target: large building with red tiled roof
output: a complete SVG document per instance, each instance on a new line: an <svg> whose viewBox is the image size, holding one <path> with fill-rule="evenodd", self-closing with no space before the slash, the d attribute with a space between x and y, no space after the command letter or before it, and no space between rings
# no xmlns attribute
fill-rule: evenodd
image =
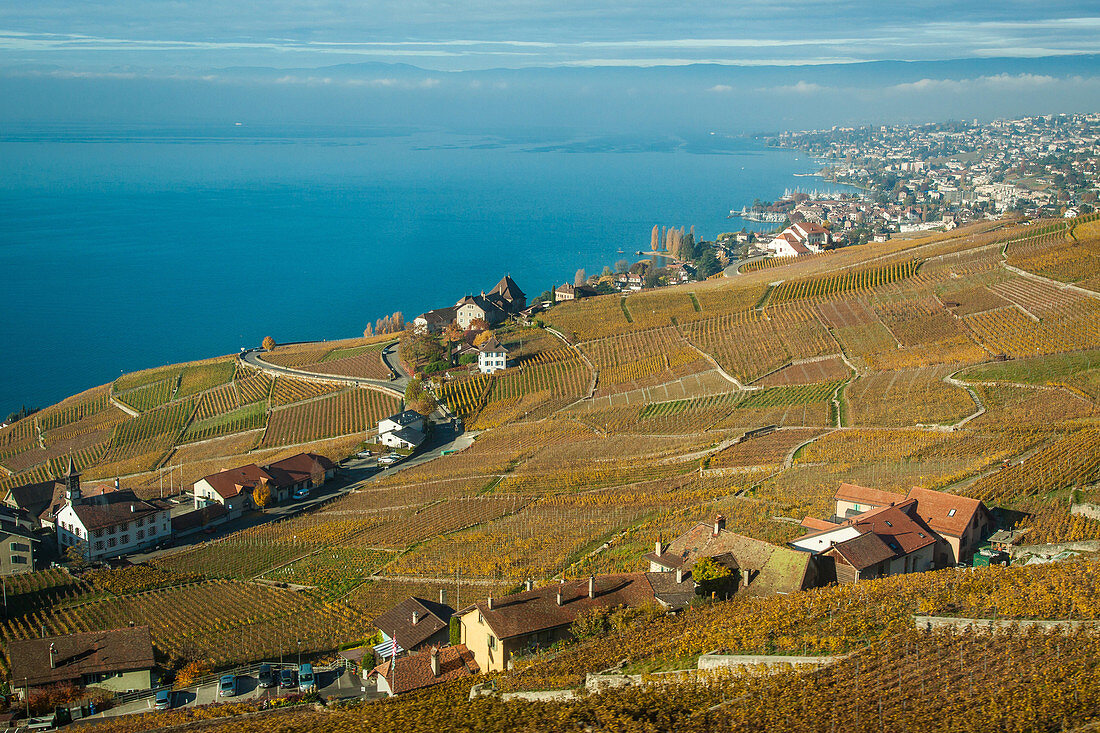
<svg viewBox="0 0 1100 733"><path fill-rule="evenodd" d="M815 555L829 562L838 582L853 582L866 578L933 569L970 560L978 544L994 530L994 522L988 509L978 500L923 488L915 488L905 495L844 483L835 494L836 514L829 520L808 518L801 523L808 533L789 543L792 547Z"/></svg>

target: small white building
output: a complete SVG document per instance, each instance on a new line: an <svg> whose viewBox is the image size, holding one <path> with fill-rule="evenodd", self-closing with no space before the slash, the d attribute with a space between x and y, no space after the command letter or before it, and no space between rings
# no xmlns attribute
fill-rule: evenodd
<svg viewBox="0 0 1100 733"><path fill-rule="evenodd" d="M482 374L491 374L504 369L508 368L508 350L495 339L495 337L491 337L478 347L478 367Z"/></svg>
<svg viewBox="0 0 1100 733"><path fill-rule="evenodd" d="M402 412L380 420L378 424L378 432L379 440L382 444L392 448L414 449L424 442L426 437L425 432L426 424L424 416L413 410L406 410Z"/></svg>

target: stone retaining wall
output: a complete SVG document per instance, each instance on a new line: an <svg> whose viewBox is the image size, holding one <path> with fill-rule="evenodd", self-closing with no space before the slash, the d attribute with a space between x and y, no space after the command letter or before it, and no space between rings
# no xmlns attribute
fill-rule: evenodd
<svg viewBox="0 0 1100 733"><path fill-rule="evenodd" d="M1007 619L986 619L928 616L913 616L914 622L918 629L925 630L952 629L951 630L989 633L998 630L1038 628L1044 630L1055 630L1076 631L1082 629L1100 629L1100 621L1059 620Z"/></svg>

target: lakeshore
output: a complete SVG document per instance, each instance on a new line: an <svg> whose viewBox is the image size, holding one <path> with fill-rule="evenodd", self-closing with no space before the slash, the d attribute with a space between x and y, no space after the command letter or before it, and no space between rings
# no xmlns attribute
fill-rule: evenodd
<svg viewBox="0 0 1100 733"><path fill-rule="evenodd" d="M533 294L572 279L578 267L594 273L647 246L652 225L694 224L700 238L710 239L731 227L724 215L734 203L779 195L813 165L800 153L770 150L750 139L731 139L714 152L612 152L613 148L542 152L521 143L479 149L484 140L428 134L368 138L309 136L310 131L238 129L165 133L25 133L0 140L0 204L9 215L0 236L0 262L11 301L30 305L12 310L3 337L10 356L0 374L0 413L47 404L133 370L252 348L269 333L281 342L359 335L367 323L398 309L409 315L480 289L487 273L504 267ZM672 189L649 185L654 169L683 171L682 182ZM43 338L66 346L64 361L41 347ZM98 175L109 160L111 175Z"/></svg>

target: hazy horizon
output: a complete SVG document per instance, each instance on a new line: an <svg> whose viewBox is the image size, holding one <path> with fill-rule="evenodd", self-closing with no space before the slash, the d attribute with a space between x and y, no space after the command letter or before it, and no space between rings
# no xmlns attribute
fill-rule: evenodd
<svg viewBox="0 0 1100 733"><path fill-rule="evenodd" d="M389 6L340 0L278 0L228 5L204 0L185 5L109 0L85 7L62 0L16 0L0 9L0 123L32 125L117 122L162 125L180 122L400 125L478 132L530 128L588 132L687 131L762 132L853 124L1009 117L1032 114L1094 111L1100 102L1100 18L1085 3L1007 3L973 9L943 2L921 4L758 2L734 7L721 3L699 3L688 9L662 4L527 3L521 8L494 0L463 4L461 10L425 1Z"/></svg>

